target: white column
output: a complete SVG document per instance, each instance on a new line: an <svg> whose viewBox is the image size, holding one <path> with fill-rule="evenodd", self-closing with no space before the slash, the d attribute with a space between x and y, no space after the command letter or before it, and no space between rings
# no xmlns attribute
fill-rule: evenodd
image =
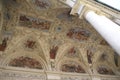
<svg viewBox="0 0 120 80"><path fill-rule="evenodd" d="M75 1L70 0L66 0L66 4L70 6L71 7L73 7L75 3Z"/></svg>
<svg viewBox="0 0 120 80"><path fill-rule="evenodd" d="M107 17L98 15L94 12L92 11L90 11L85 14L85 18L96 30L111 46L120 56L120 26L116 24L109 19Z"/></svg>

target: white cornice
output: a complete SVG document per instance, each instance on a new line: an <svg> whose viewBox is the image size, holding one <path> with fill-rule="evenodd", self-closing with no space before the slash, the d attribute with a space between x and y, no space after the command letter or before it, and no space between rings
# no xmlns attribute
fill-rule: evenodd
<svg viewBox="0 0 120 80"><path fill-rule="evenodd" d="M103 15L106 15L108 17L112 19L112 18L117 18L120 19L120 12L116 10L113 9L106 6L105 6L93 0L80 0L80 3L86 6L88 9L93 10L99 14L103 14ZM71 1L71 0L60 0L62 2L67 4L66 2L68 1ZM73 3L76 3L72 1ZM78 0L79 1L79 0ZM76 1L77 2L77 1ZM69 4L68 5L69 5Z"/></svg>
<svg viewBox="0 0 120 80"><path fill-rule="evenodd" d="M100 11L101 14L107 14L107 15L115 18L119 18L120 20L120 12L118 11L103 5L93 0L82 0L80 1L88 5L91 5L91 7L97 9L99 11Z"/></svg>

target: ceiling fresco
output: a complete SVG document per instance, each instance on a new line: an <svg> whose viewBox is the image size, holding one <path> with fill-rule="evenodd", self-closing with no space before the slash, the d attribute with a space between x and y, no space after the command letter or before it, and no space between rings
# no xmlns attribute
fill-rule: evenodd
<svg viewBox="0 0 120 80"><path fill-rule="evenodd" d="M79 65L77 65L79 64L74 62L70 62L66 64L64 64L61 66L61 70L64 72L68 72L79 73L85 73L85 70Z"/></svg>
<svg viewBox="0 0 120 80"><path fill-rule="evenodd" d="M82 41L87 40L90 35L90 32L84 29L82 29L78 27L73 27L75 28L72 28L68 31L67 36L70 38L75 39L79 41Z"/></svg>
<svg viewBox="0 0 120 80"><path fill-rule="evenodd" d="M2 44L0 44L0 51L4 51L7 45L7 39L6 38L2 40Z"/></svg>
<svg viewBox="0 0 120 80"><path fill-rule="evenodd" d="M27 57L25 57L21 56L21 57L11 60L9 64L10 66L19 67L23 67L24 68L25 67L38 69L42 69L42 67L41 63L34 59Z"/></svg>
<svg viewBox="0 0 120 80"><path fill-rule="evenodd" d="M74 47L73 47L69 49L65 55L65 56L73 58L79 57L79 53L77 49Z"/></svg>
<svg viewBox="0 0 120 80"><path fill-rule="evenodd" d="M44 30L48 31L51 25L51 22L46 20L35 18L23 15L21 15L19 21L19 26L23 26L26 27L40 30L43 30L46 31Z"/></svg>
<svg viewBox="0 0 120 80"><path fill-rule="evenodd" d="M114 75L114 72L106 66L101 65L101 66L98 67L98 72L99 74L103 74Z"/></svg>
<svg viewBox="0 0 120 80"><path fill-rule="evenodd" d="M114 51L105 41L92 27L84 18L80 19L75 16L69 14L71 10L72 9L58 0L9 0L12 2L5 2L5 4L10 4L6 6L3 12L6 14L0 14L4 15L2 27L2 32L6 34L7 35L2 35L1 34L2 38L0 46L0 50L3 54L0 54L0 64L7 62L9 66L20 67L24 68L43 69L44 65L48 70L53 70L72 73L82 73L87 74L85 73L104 74L112 75L116 74L111 71L114 70L118 70L120 66L120 63L117 63L117 61L120 61L120 57L115 60L114 59ZM111 66L110 70L105 67L103 67L104 65ZM100 65L103 61L103 66L97 66L100 62ZM33 58L26 55L30 55L35 57L37 58ZM41 62L36 60L41 59ZM64 62L64 60L67 60L67 63ZM17 57L17 55L21 56L22 57ZM12 59L12 56L14 56L14 59ZM17 5L13 4L18 4L18 7ZM110 57L107 56L110 55Z"/></svg>
<svg viewBox="0 0 120 80"><path fill-rule="evenodd" d="M32 2L37 8L38 9L48 9L52 6L50 6L51 4L49 3L52 3L48 0L32 0Z"/></svg>

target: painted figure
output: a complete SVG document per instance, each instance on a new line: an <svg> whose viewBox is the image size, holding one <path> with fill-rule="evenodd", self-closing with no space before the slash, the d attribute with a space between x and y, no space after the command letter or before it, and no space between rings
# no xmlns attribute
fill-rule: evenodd
<svg viewBox="0 0 120 80"><path fill-rule="evenodd" d="M4 51L7 46L7 40L9 39L5 38L4 38L2 42L2 44L0 44L0 51Z"/></svg>
<svg viewBox="0 0 120 80"><path fill-rule="evenodd" d="M90 50L87 50L87 55L88 63L91 64L92 64L92 60L93 54Z"/></svg>
<svg viewBox="0 0 120 80"><path fill-rule="evenodd" d="M52 48L50 50L50 57L51 59L55 59L57 53L58 47L59 46L52 46Z"/></svg>
<svg viewBox="0 0 120 80"><path fill-rule="evenodd" d="M35 44L36 42L31 40L27 40L25 44L26 49L27 48L34 49L35 48Z"/></svg>
<svg viewBox="0 0 120 80"><path fill-rule="evenodd" d="M74 57L78 57L79 56L75 48L73 47L69 49L66 55L68 57L72 57L73 58Z"/></svg>

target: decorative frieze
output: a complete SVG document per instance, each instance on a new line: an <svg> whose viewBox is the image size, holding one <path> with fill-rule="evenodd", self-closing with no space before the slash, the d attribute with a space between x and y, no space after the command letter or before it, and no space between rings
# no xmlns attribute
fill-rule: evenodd
<svg viewBox="0 0 120 80"><path fill-rule="evenodd" d="M33 74L25 73L11 72L3 72L1 76L0 74L0 76L2 79L3 80L11 80L9 79L16 80L22 79L25 80L29 80L27 79L31 80L35 80L33 79L38 80L46 80L46 78L45 74Z"/></svg>

